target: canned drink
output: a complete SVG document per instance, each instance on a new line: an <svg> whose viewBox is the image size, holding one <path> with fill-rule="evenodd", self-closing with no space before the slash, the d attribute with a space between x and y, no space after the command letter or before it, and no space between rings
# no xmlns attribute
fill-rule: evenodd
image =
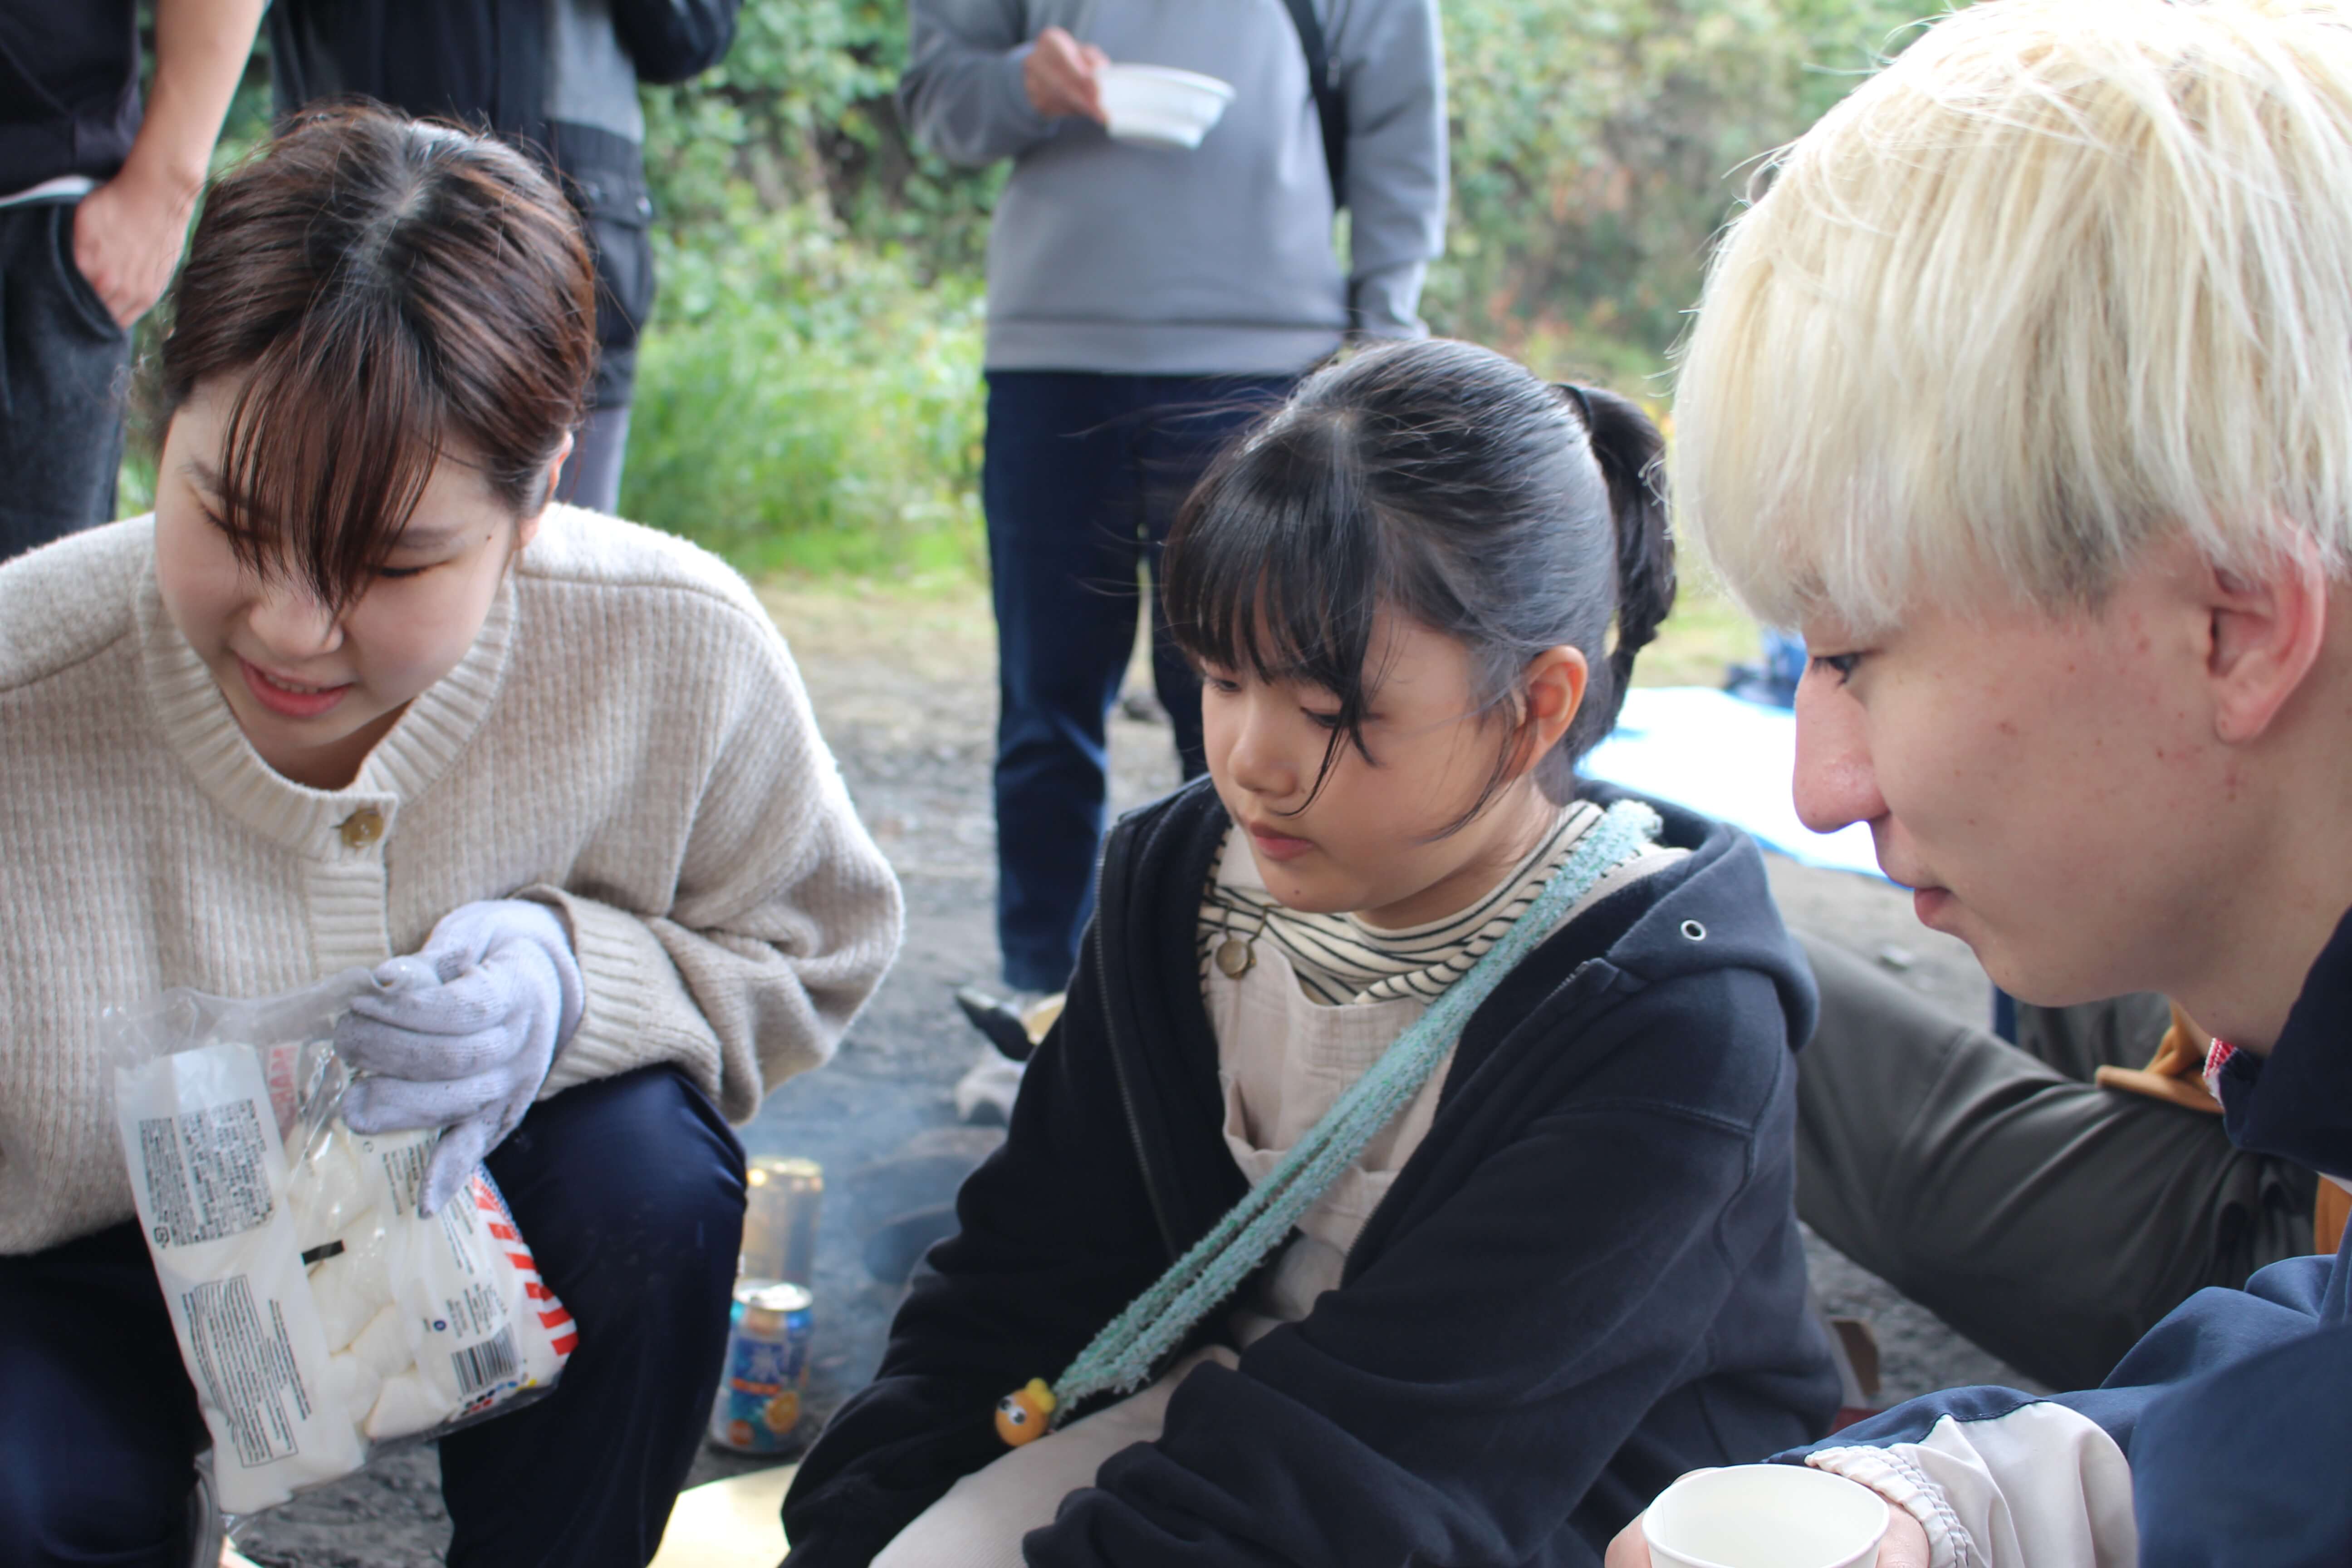
<svg viewBox="0 0 2352 1568"><path fill-rule="evenodd" d="M816 1161L805 1158L764 1156L752 1159L747 1168L748 1200L739 1276L750 1279L779 1280L813 1288L817 1226L824 1190L823 1169Z"/></svg>
<svg viewBox="0 0 2352 1568"><path fill-rule="evenodd" d="M747 1279L737 1286L730 1312L730 1333L724 1370L709 1427L709 1440L721 1447L749 1454L775 1454L789 1449L809 1376L813 1299L807 1289L796 1284Z"/></svg>

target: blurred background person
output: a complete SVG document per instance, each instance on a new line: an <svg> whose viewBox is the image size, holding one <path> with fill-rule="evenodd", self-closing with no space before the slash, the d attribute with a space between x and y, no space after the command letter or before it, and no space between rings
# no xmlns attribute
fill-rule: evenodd
<svg viewBox="0 0 2352 1568"><path fill-rule="evenodd" d="M638 336L654 300L655 283L638 84L681 82L719 64L732 43L740 0L277 0L268 19L274 100L280 115L312 101L357 93L415 115L445 117L489 130L533 152L558 172L587 229L596 267L599 362L586 419L559 482L558 498L603 512L615 511L629 425Z"/></svg>
<svg viewBox="0 0 2352 1568"><path fill-rule="evenodd" d="M2013 1002L2013 1040L1962 1021L1833 942L1803 935L1822 999L1820 1022L1799 1063L1799 1215L1837 1249L2015 1367L2053 1388L2096 1386L2140 1337L2200 1288L2241 1288L2255 1271L2287 1258L2336 1249L2344 1229L2347 1193L2294 1160L2234 1145L2203 1076L2212 1038L2165 997L2147 992L2058 1008Z"/></svg>
<svg viewBox="0 0 2352 1568"><path fill-rule="evenodd" d="M113 517L132 324L163 295L183 250L187 225L230 100L247 63L264 0L154 0L154 77L143 110L139 91L141 51L134 0L0 0L0 469L10 480L0 495L0 561Z"/></svg>
<svg viewBox="0 0 2352 1568"><path fill-rule="evenodd" d="M1066 984L1087 916L1108 796L1106 724L1136 641L1139 568L1152 571L1178 503L1223 439L1285 395L1301 374L1354 334L1387 339L1425 335L1417 305L1426 267L1443 249L1447 181L1443 54L1434 0L1206 0L1173 6L1139 0L910 0L911 49L898 97L915 139L959 165L1013 162L991 228L988 262L987 418L982 483L1000 655L1000 716L994 767L999 942L1013 1011ZM1195 149L1123 143L1108 130L1102 74L1116 62L1182 68L1230 83L1234 96ZM1198 686L1154 609L1153 672L1187 778L1202 773ZM1350 211L1349 255L1343 264L1332 238L1338 207Z"/></svg>

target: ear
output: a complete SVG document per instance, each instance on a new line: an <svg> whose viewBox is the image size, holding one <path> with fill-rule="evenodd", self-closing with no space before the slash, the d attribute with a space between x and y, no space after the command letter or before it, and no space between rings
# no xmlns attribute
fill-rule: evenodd
<svg viewBox="0 0 2352 1568"><path fill-rule="evenodd" d="M2255 575L2242 576L2204 565L2202 589L2211 627L2205 659L2217 738L2228 744L2243 744L2263 734L2314 667L2326 638L2329 585L2315 541L2298 530L2289 549Z"/></svg>
<svg viewBox="0 0 2352 1568"><path fill-rule="evenodd" d="M1512 765L1515 776L1558 744L1580 710L1589 683L1589 666L1584 655L1573 646L1562 645L1540 651L1524 668L1522 684L1521 748Z"/></svg>
<svg viewBox="0 0 2352 1568"><path fill-rule="evenodd" d="M518 519L513 551L519 552L530 543L536 534L546 505L552 501L562 468L575 446L575 435L567 432L546 468L541 508Z"/></svg>

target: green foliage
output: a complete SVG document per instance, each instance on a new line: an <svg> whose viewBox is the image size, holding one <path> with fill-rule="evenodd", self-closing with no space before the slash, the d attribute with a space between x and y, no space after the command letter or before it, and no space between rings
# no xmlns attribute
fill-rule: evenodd
<svg viewBox="0 0 2352 1568"><path fill-rule="evenodd" d="M1490 343L1549 370L1593 372L1622 384L1661 363L1697 292L1706 247L1739 195L1738 170L1800 134L1891 47L1910 7L1879 0L1462 0L1445 7L1454 192L1446 257L1431 272L1423 309L1435 330Z"/></svg>
<svg viewBox="0 0 2352 1568"><path fill-rule="evenodd" d="M648 171L656 204L674 235L691 236L736 210L745 191L765 210L816 202L861 241L901 245L925 277L977 270L984 247L987 220L1005 170L961 171L912 146L900 127L893 95L907 47L904 0L748 0L729 57L719 68L688 84L643 92L648 124Z"/></svg>
<svg viewBox="0 0 2352 1568"><path fill-rule="evenodd" d="M754 574L782 569L821 573L976 572L981 295L971 279L951 276L925 286L899 252L847 240L829 215L809 201L764 213L740 197L734 211L711 224L726 243L683 246L661 235L665 295L659 326L643 340L621 507L625 515L695 538Z"/></svg>
<svg viewBox="0 0 2352 1568"><path fill-rule="evenodd" d="M728 61L692 84L645 91L665 289L643 351L624 509L712 542L746 565L881 569L893 560L974 561L980 259L1003 170L960 171L908 143L891 97L906 55L904 0L749 0ZM1800 133L1873 63L1915 11L1892 0L1445 0L1454 191L1447 256L1433 268L1423 308L1436 331L1491 343L1551 374L1580 374L1660 398L1657 373L1696 293L1707 243L1734 206L1741 167Z"/></svg>

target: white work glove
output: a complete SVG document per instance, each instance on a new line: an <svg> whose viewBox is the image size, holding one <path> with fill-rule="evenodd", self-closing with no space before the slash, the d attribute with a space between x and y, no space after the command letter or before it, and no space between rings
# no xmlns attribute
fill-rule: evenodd
<svg viewBox="0 0 2352 1568"><path fill-rule="evenodd" d="M373 972L378 991L357 998L337 1026L335 1047L358 1076L343 1098L341 1113L351 1130L366 1135L425 1128L445 1129L429 1161L419 1210L431 1215L465 1186L477 1164L506 1138L528 1110L583 1013L584 984L563 922L554 910L535 901L509 900L468 903L442 919L416 955L387 961Z"/></svg>

